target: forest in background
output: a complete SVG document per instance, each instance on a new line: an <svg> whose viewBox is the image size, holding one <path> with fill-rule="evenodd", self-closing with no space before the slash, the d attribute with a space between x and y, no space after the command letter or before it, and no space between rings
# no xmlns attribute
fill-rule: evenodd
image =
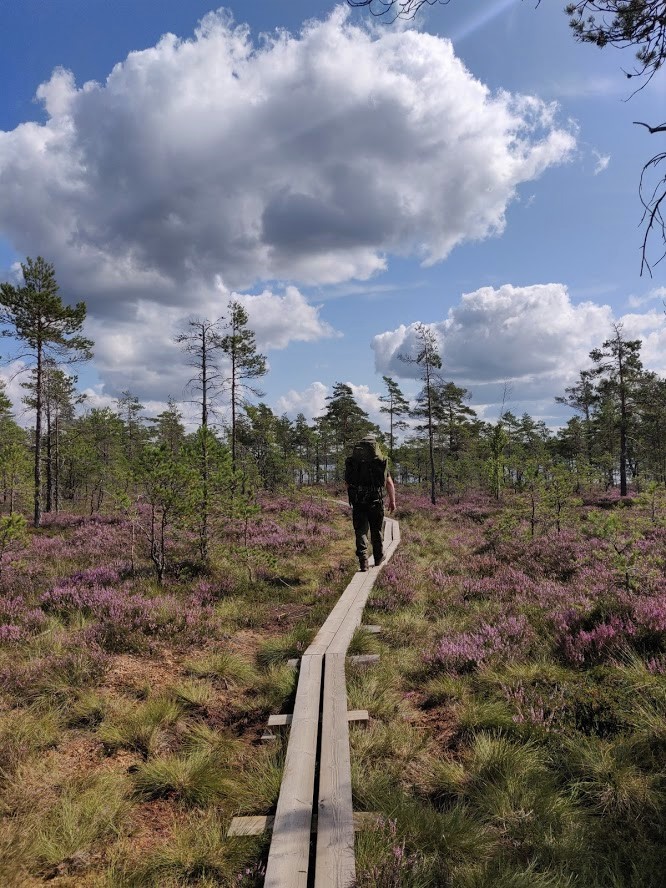
<svg viewBox="0 0 666 888"><path fill-rule="evenodd" d="M243 307L232 300L219 320L193 318L176 337L191 375L187 393L199 416L198 430L187 433L175 399L158 416L146 417L139 392L123 391L114 407L87 409L70 366L92 358L93 343L84 337L85 304L67 307L59 297L54 267L40 257L23 264L23 285L2 284L0 319L5 337L13 338L26 365L24 407L36 419L30 430L17 423L4 384L0 383L0 475L4 536L14 533L22 515L32 511L35 527L43 514L65 509L95 512L146 505L164 521L197 527L202 557L206 555L209 513L224 512L254 491L339 482L350 445L369 431L377 432L387 449L394 476L400 484L427 487L433 504L437 496L486 490L499 499L504 488L530 492L541 501L593 487L618 488L624 498L631 483L639 491L651 483L666 483L666 381L641 365L641 340L627 340L620 324L609 330L609 338L590 353L590 365L579 370L577 381L557 399L575 414L556 433L525 413L519 417L504 408L494 424L477 418L468 390L446 379L436 339L426 324L417 326L418 352L400 357L414 366L424 385L411 403L393 378L385 377L381 411L386 415L386 432L373 424L355 399L349 383L336 382L323 415L316 418L278 416L263 401L259 381L267 373L266 358L259 353Z"/></svg>

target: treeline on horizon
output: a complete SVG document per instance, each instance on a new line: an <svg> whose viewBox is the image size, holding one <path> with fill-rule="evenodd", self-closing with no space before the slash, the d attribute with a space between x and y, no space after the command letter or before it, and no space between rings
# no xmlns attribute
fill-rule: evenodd
<svg viewBox="0 0 666 888"><path fill-rule="evenodd" d="M175 399L156 417L146 417L138 393L125 390L112 407L85 409L85 396L76 390L77 379L65 366L92 358L93 342L84 336L85 303L70 308L61 302L53 266L40 257L23 264L23 285L0 284L0 322L3 334L19 342L21 359L27 363L24 404L36 417L32 430L17 425L4 384L0 380L0 473L2 511L9 516L33 509L33 524L39 526L43 512L128 508L129 501L144 502L171 515L188 505L197 515L202 554L206 553L210 519L216 500L238 502L252 490L339 483L350 444L371 430L378 434L387 450L396 481L427 488L434 503L437 496L481 489L499 498L504 487L522 490L531 485L567 487L573 492L589 486L619 487L620 496L627 496L628 486L666 482L666 380L641 366L641 341L626 339L621 325L614 325L608 339L590 353L590 366L579 371L578 380L557 399L575 413L565 426L553 434L542 421L504 411L496 423L481 421L469 404L470 392L445 379L436 340L428 325L417 325L417 353L400 356L414 366L424 386L411 403L393 378L385 376L381 411L386 415L388 432L380 430L357 403L349 384L335 383L323 415L309 421L301 412L294 420L276 414L263 401L257 381L267 373L265 357L258 352L243 306L231 300L224 317L214 320L194 318L176 338L191 373L188 389L199 413L198 430L187 433ZM218 421L222 409L228 419Z"/></svg>

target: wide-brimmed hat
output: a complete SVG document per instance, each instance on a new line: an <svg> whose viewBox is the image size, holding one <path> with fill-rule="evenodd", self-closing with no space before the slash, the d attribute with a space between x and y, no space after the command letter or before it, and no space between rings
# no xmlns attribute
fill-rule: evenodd
<svg viewBox="0 0 666 888"><path fill-rule="evenodd" d="M361 440L365 442L376 443L377 439L377 435L373 433L367 433Z"/></svg>

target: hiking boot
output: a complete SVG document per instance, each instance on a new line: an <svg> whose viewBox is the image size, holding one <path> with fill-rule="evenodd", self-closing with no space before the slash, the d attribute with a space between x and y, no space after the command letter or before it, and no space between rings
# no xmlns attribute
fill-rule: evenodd
<svg viewBox="0 0 666 888"><path fill-rule="evenodd" d="M359 563L359 570L362 572L366 572L368 569L368 563L367 559L361 559Z"/></svg>
<svg viewBox="0 0 666 888"><path fill-rule="evenodd" d="M379 555L375 555L374 558L374 562L376 567L380 565L382 562L384 558L384 554L380 553Z"/></svg>

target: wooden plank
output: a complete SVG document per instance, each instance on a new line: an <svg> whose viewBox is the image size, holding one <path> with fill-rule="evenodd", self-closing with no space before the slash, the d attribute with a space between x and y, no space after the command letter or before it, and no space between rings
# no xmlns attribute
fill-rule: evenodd
<svg viewBox="0 0 666 888"><path fill-rule="evenodd" d="M354 665L368 665L377 663L380 659L380 654L368 654L366 655L355 655L348 658L350 662Z"/></svg>
<svg viewBox="0 0 666 888"><path fill-rule="evenodd" d="M361 595L367 600L367 595L374 582L375 577L369 572L358 572L347 587L317 634L313 642L305 653L325 655L330 643L336 635L340 626Z"/></svg>
<svg viewBox="0 0 666 888"><path fill-rule="evenodd" d="M315 888L347 888L355 880L354 827L352 801L351 772L344 664L344 655L326 654L325 668L321 742L315 879Z"/></svg>
<svg viewBox="0 0 666 888"><path fill-rule="evenodd" d="M278 800L264 884L265 888L306 888L309 862L310 837L314 799L314 787L322 671L322 657L304 655L301 659L301 665L290 734L280 792Z"/></svg>
<svg viewBox="0 0 666 888"><path fill-rule="evenodd" d="M369 624L362 624L361 627L365 632L372 634L379 634L383 631L381 626L372 624L368 625Z"/></svg>
<svg viewBox="0 0 666 888"><path fill-rule="evenodd" d="M233 818L226 836L255 836L260 834L273 828L274 817L270 815L262 816L239 816Z"/></svg>
<svg viewBox="0 0 666 888"><path fill-rule="evenodd" d="M291 725L293 718L293 714L271 714L268 719L268 727L278 727Z"/></svg>
<svg viewBox="0 0 666 888"><path fill-rule="evenodd" d="M269 716L268 723L268 727L279 727L291 725L293 718L292 714L275 714ZM348 721L361 721L369 719L368 710L353 710L348 712ZM275 734L268 737L264 734L261 739L275 739Z"/></svg>
<svg viewBox="0 0 666 888"><path fill-rule="evenodd" d="M385 550L384 560L377 571L369 571L364 576L371 578L359 590L343 621L339 625L334 637L327 646L326 653L344 653L349 645L355 629L361 624L363 611L373 585L380 571L394 554L397 544L394 538ZM393 531L397 523L391 519L385 519L385 524Z"/></svg>
<svg viewBox="0 0 666 888"><path fill-rule="evenodd" d="M349 722L369 719L366 710L347 712L344 668L346 651L355 628L361 623L363 610L373 584L384 564L392 556L400 537L397 522L385 519L385 557L381 565L371 571L355 574L301 660L299 680L282 783L273 825L273 835L264 884L265 888L307 888L310 832L318 819L314 888L346 888L355 879L354 830L376 821L376 815L354 815L352 811ZM322 668L325 675L321 730L320 788L317 812L313 811L314 778ZM268 725L289 724L289 715L284 715ZM262 821L267 829L270 818L254 818L254 830ZM373 662L378 655L369 655Z"/></svg>

